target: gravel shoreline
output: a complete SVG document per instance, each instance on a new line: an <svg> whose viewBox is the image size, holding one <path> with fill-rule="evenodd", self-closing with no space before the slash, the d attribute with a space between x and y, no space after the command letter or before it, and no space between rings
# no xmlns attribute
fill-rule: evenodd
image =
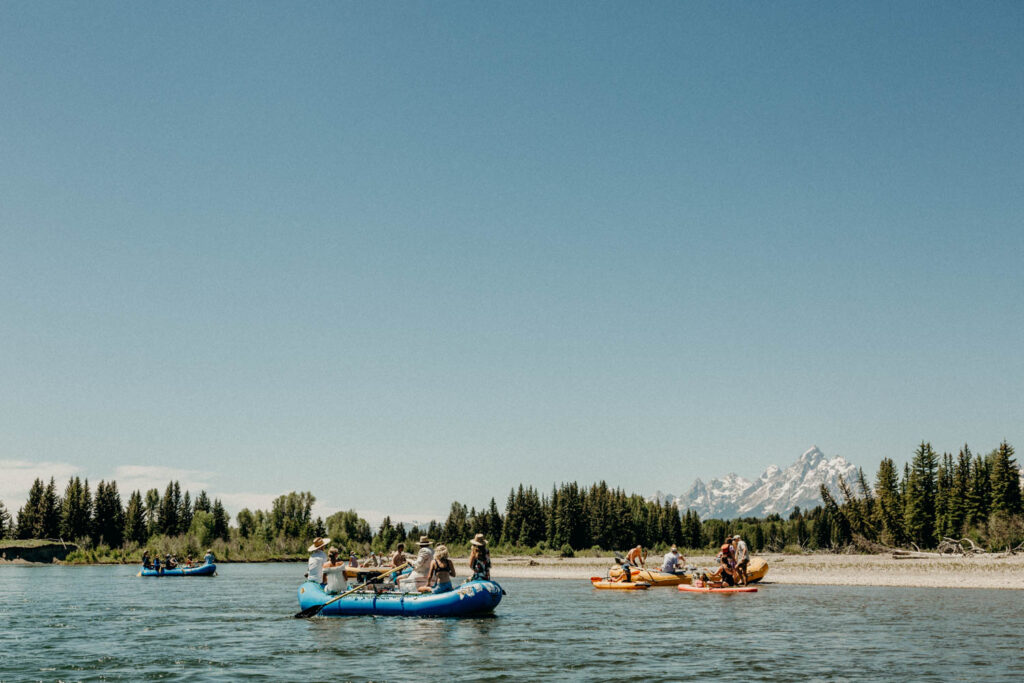
<svg viewBox="0 0 1024 683"><path fill-rule="evenodd" d="M919 587L944 588L979 588L1024 590L1024 555L1005 556L994 554L968 557L948 556L907 559L894 559L891 554L868 555L797 555L763 554L770 568L763 584ZM510 578L530 578L587 580L592 576L603 576L613 564L613 558L561 558L521 556L503 557L494 556L492 560L492 575L495 579ZM713 556L687 557L688 564L704 568L716 564Z"/></svg>

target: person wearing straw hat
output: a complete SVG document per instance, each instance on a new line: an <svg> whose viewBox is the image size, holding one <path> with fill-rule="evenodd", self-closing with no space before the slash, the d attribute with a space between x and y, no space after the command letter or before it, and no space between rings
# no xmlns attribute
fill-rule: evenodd
<svg viewBox="0 0 1024 683"><path fill-rule="evenodd" d="M399 580L400 587L403 592L415 592L427 585L427 578L434 555L433 549L431 548L432 542L426 535L422 535L418 543L419 549L417 557L412 560L413 568L412 572L406 578Z"/></svg>
<svg viewBox="0 0 1024 683"><path fill-rule="evenodd" d="M470 569L473 572L471 580L489 580L491 564L487 543L482 533L477 533L470 542L472 547L469 562Z"/></svg>
<svg viewBox="0 0 1024 683"><path fill-rule="evenodd" d="M307 550L310 554L308 565L307 578L311 581L321 584L323 583L323 569L328 557L322 549L330 543L330 538L316 537Z"/></svg>

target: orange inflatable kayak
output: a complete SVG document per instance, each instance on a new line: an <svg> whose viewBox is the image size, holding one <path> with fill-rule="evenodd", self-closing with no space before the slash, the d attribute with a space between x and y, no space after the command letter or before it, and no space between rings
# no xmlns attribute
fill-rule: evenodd
<svg viewBox="0 0 1024 683"><path fill-rule="evenodd" d="M707 593L748 593L757 592L758 588L750 586L725 586L716 588L711 587L688 585L678 585L678 590L686 592Z"/></svg>
<svg viewBox="0 0 1024 683"><path fill-rule="evenodd" d="M651 584L644 582L637 582L611 581L603 579L599 577L591 577L592 587L599 589L626 590L641 590L649 588Z"/></svg>

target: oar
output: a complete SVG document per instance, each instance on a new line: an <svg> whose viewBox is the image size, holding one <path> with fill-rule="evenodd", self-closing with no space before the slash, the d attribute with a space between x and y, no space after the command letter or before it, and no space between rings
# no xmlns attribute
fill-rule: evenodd
<svg viewBox="0 0 1024 683"><path fill-rule="evenodd" d="M361 584L319 605L314 605L299 612L294 615L295 618L310 618L317 615L327 606L345 597L374 582L382 579L388 575L401 570L409 566L408 561L388 572L380 574Z"/></svg>

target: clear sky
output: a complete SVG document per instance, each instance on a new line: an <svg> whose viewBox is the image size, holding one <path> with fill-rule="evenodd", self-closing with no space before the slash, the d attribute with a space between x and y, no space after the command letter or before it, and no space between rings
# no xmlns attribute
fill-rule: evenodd
<svg viewBox="0 0 1024 683"><path fill-rule="evenodd" d="M342 508L413 518L446 514L451 499L477 506L505 498L511 485L603 480L639 493L674 491L729 471L754 478L769 464L787 465L813 444L873 471L882 456L905 462L922 439L943 451L1024 441L1024 3L711 3L651 2L127 3L3 2L0 13L0 499L15 509L36 473L118 479L121 487L163 485L172 476L223 497L233 511L290 490L312 490L325 512Z"/></svg>

